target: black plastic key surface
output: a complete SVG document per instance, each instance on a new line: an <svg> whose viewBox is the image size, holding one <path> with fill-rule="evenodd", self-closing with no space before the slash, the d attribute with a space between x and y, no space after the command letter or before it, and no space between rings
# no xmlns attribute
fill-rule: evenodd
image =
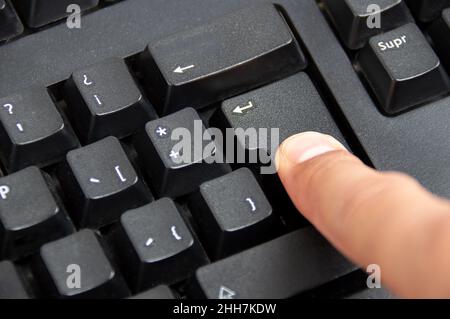
<svg viewBox="0 0 450 319"><path fill-rule="evenodd" d="M382 109L388 114L394 114L416 106L447 93L449 88L448 77L437 56L418 27L414 24L408 24L381 35L373 37L360 53L358 60L361 69L374 93Z"/></svg>
<svg viewBox="0 0 450 319"><path fill-rule="evenodd" d="M318 131L332 135L343 141L342 136L320 96L307 74L303 73L298 73L287 78L224 101L212 121L212 125L236 129L241 128L245 130L253 128L257 129L277 129L279 138L273 140L274 147L270 147L272 143L271 137L266 141L248 139L242 134L237 135L238 139L238 147L250 151L260 148L265 148L269 154L276 149L283 140L296 133L307 131ZM272 136L269 131L268 136Z"/></svg>
<svg viewBox="0 0 450 319"><path fill-rule="evenodd" d="M98 237L92 230L83 230L56 241L47 244L42 247L39 254L35 258L33 265L33 270L44 293L48 296L58 298L117 298L129 296L129 292L125 283L121 276L116 270L106 254Z"/></svg>
<svg viewBox="0 0 450 319"><path fill-rule="evenodd" d="M450 0L407 0L407 2L415 16L420 20L424 22L428 22L438 17L444 8L450 7Z"/></svg>
<svg viewBox="0 0 450 319"><path fill-rule="evenodd" d="M62 117L45 88L36 88L28 89L20 93L6 97L0 99L0 150L1 148L0 156L4 164L8 171L15 171L30 165L43 164L57 160L61 157L68 151L76 147L78 142L71 129L64 121Z"/></svg>
<svg viewBox="0 0 450 319"><path fill-rule="evenodd" d="M78 135L86 142L91 142L110 135L120 138L131 134L144 126L146 122L156 117L152 108L145 100L129 71L123 59L113 58L94 66L74 72L66 84L66 90L69 102L68 110L77 129Z"/></svg>
<svg viewBox="0 0 450 319"><path fill-rule="evenodd" d="M155 43L149 45L143 55L142 65L153 91L159 99L159 103L162 113L168 113L186 106L198 108L250 89L257 86L296 72L306 66L306 62L287 24L282 16L272 4L261 5L261 6L246 8L223 17L213 22L172 36Z"/></svg>
<svg viewBox="0 0 450 319"><path fill-rule="evenodd" d="M40 27L68 16L72 13L78 13L94 7L98 5L99 0L60 0L56 1L52 0L14 0L14 4L28 26L32 28ZM76 4L79 7L80 11L74 9Z"/></svg>
<svg viewBox="0 0 450 319"><path fill-rule="evenodd" d="M448 35L450 34L450 7L442 12L442 16L431 25L429 32L437 49L442 62L445 64L448 73L450 74L450 40Z"/></svg>
<svg viewBox="0 0 450 319"><path fill-rule="evenodd" d="M119 228L115 240L118 246L122 271L133 291L141 291L162 284L173 284L192 275L195 270L207 262L207 258L197 240L186 224L174 202L168 198L164 198L148 205L129 211L122 215Z"/></svg>
<svg viewBox="0 0 450 319"><path fill-rule="evenodd" d="M165 196L175 197L187 194L196 190L201 183L227 173L231 170L228 165L214 160L216 158L220 158L221 151L220 147L211 141L211 137L206 130L201 119L195 110L191 108L187 108L167 116L147 123L145 130L136 136L134 143L137 151L143 161L154 189L160 197Z"/></svg>
<svg viewBox="0 0 450 319"><path fill-rule="evenodd" d="M358 49L364 46L368 39L373 36L400 26L409 22L413 22L413 19L404 1L402 0L324 0L324 4L342 39L349 49Z"/></svg>
<svg viewBox="0 0 450 319"><path fill-rule="evenodd" d="M15 259L23 256L35 251L44 243L64 236L74 231L74 227L66 214L50 190L48 185L41 171L36 167L30 167L7 176L0 178L0 258L4 257Z"/></svg>
<svg viewBox="0 0 450 319"><path fill-rule="evenodd" d="M341 255L323 238L311 227L293 232L273 240L199 269L196 274L192 292L193 297L217 299L275 298L288 298L312 289L353 272L357 267L351 264Z"/></svg>
<svg viewBox="0 0 450 319"><path fill-rule="evenodd" d="M168 286L162 285L161 285L141 293L132 297L131 299L138 299L142 300L153 299L176 299L175 295L174 294Z"/></svg>
<svg viewBox="0 0 450 319"><path fill-rule="evenodd" d="M14 9L9 0L0 0L0 42L14 37L21 34L24 30L22 23L17 15L16 11Z"/></svg>
<svg viewBox="0 0 450 319"><path fill-rule="evenodd" d="M71 208L70 212L73 218L80 226L99 227L118 219L120 215L128 209L138 207L147 203L151 200L151 195L147 188L137 174L118 139L114 137L109 137L79 149L68 152L66 159L66 163L59 168L59 173L62 185L65 190L67 206Z"/></svg>
<svg viewBox="0 0 450 319"><path fill-rule="evenodd" d="M7 299L27 299L30 297L16 268L12 262L8 261L2 261L0 264L0 300Z"/></svg>
<svg viewBox="0 0 450 319"><path fill-rule="evenodd" d="M307 74L302 72L284 79L224 101L212 119L211 125L222 128L231 128L235 130L236 142L235 162L242 163L241 154L245 154L245 161L244 165L250 168L262 177L263 185L268 191L266 193L274 208L282 212L284 218L289 220L289 224L303 225L304 221L298 213L293 214L293 207L276 174L272 159L280 143L290 136L301 132L316 131L334 136L345 144L345 140L314 85ZM251 138L252 134L243 134L242 132L260 131L260 129L267 130L267 138L264 138L264 134ZM229 157L230 150L224 151Z"/></svg>
<svg viewBox="0 0 450 319"><path fill-rule="evenodd" d="M197 222L206 247L213 258L219 258L245 249L260 243L274 235L277 228L277 220L274 216L271 206L251 171L245 167L233 172L202 184L199 189L199 193L191 199L191 212Z"/></svg>

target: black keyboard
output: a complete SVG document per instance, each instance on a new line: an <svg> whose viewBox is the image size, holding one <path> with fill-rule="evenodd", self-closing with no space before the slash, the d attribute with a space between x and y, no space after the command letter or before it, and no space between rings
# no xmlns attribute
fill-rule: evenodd
<svg viewBox="0 0 450 319"><path fill-rule="evenodd" d="M436 194L450 198L449 120L450 116L450 0L279 0L273 3L259 0L125 0L121 1L77 0L0 0L0 298L133 298L154 299L209 298L220 299L318 297L341 298L394 298L387 290L366 288L366 274L336 251L294 209L276 176L261 174L262 158L253 163L219 163L210 160L219 153L229 154L231 150L211 136L212 130L278 128L280 140L298 132L314 130L335 136L369 164L380 170L397 170L409 173ZM182 155L170 135L180 127L193 134L198 131L210 141L199 146L209 152L193 152L190 163L178 162ZM237 137L236 147L245 154L270 154L272 150Z"/></svg>

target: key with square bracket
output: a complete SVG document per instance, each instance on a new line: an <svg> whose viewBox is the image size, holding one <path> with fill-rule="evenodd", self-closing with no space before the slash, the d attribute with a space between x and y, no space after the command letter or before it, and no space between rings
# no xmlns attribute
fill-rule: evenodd
<svg viewBox="0 0 450 319"><path fill-rule="evenodd" d="M199 108L293 73L306 67L306 61L284 18L271 3L248 8L229 14L210 23L171 36L149 45L142 56L142 65L148 85L159 105L161 113L166 114L187 106Z"/></svg>
<svg viewBox="0 0 450 319"><path fill-rule="evenodd" d="M62 186L66 191L67 206L73 208L70 212L74 220L81 226L99 227L114 221L125 211L148 203L152 198L150 192L137 174L119 141L114 137L109 137L79 149L68 152L66 159L66 163L59 168L59 174Z"/></svg>
<svg viewBox="0 0 450 319"><path fill-rule="evenodd" d="M144 98L123 60L115 57L98 64L75 72L66 83L66 91L69 106L68 110L77 130L79 136L88 143L110 135L120 138L132 134L142 127L150 120L155 119L156 115L152 107Z"/></svg>
<svg viewBox="0 0 450 319"><path fill-rule="evenodd" d="M34 87L22 92L8 97L0 98L0 147L2 151L0 155L3 162L8 171L12 172L31 165L46 165L59 159L68 151L78 146L79 144L72 130L65 122L45 88L38 87Z"/></svg>
<svg viewBox="0 0 450 319"><path fill-rule="evenodd" d="M200 232L206 247L213 258L218 258L246 249L272 237L280 225L273 213L271 206L251 171L246 168L242 168L226 175L204 183L200 187L198 193L193 196L190 201L191 212L199 225Z"/></svg>
<svg viewBox="0 0 450 319"><path fill-rule="evenodd" d="M207 258L196 237L191 231L181 216L176 204L170 198L164 198L137 209L131 210L122 215L119 227L116 231L114 240L117 245L120 256L119 261L122 267L122 271L133 291L141 291L162 284L172 284L192 275L195 269L207 262Z"/></svg>

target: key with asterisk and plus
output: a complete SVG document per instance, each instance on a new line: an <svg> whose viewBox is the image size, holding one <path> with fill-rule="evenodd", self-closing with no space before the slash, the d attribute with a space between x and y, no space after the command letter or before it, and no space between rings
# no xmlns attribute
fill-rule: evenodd
<svg viewBox="0 0 450 319"><path fill-rule="evenodd" d="M155 131L155 132L158 137L163 138L167 137L169 135L168 128L162 126L158 126Z"/></svg>
<svg viewBox="0 0 450 319"><path fill-rule="evenodd" d="M210 160L218 153L218 148L215 144L211 147L212 140L207 138L208 134L197 112L190 107L170 115L147 123L145 130L136 136L134 142L137 151L143 160L154 188L160 197L165 196L175 197L185 195L196 190L201 183L225 174L231 171L230 166L222 162ZM179 135L189 134L189 141L187 149L179 148L181 140L177 139ZM194 149L194 139L197 135L205 138L196 144L203 147ZM195 134L195 128L200 130L199 134Z"/></svg>

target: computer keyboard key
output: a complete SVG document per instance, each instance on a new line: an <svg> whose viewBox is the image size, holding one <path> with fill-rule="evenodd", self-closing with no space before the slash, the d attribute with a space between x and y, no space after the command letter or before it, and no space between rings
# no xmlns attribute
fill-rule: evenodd
<svg viewBox="0 0 450 319"><path fill-rule="evenodd" d="M30 167L5 177L0 178L0 258L17 259L33 252L46 242L62 237L74 231L74 228L67 215L50 190L42 172L36 167Z"/></svg>
<svg viewBox="0 0 450 319"><path fill-rule="evenodd" d="M4 164L8 171L16 171L31 165L44 165L59 159L68 151L78 146L78 142L72 130L64 121L62 117L45 88L31 88L23 92L0 99L0 150L1 148L0 156Z"/></svg>
<svg viewBox="0 0 450 319"><path fill-rule="evenodd" d="M156 117L153 109L145 100L129 71L123 59L113 58L94 66L74 72L66 84L66 89L69 107L68 111L77 129L78 135L86 142L91 142L110 135L120 138L132 134L142 127L150 120Z"/></svg>
<svg viewBox="0 0 450 319"><path fill-rule="evenodd" d="M212 136L206 130L197 112L191 108L186 108L182 110L162 118L147 123L145 130L135 137L134 144L138 154L149 175L154 190L158 193L159 197L165 196L174 197L185 195L196 190L201 183L232 171L228 165L215 160L221 158L221 148L211 141Z"/></svg>
<svg viewBox="0 0 450 319"><path fill-rule="evenodd" d="M18 16L13 6L11 5L10 0L0 0L0 42L6 40L10 39L16 36L21 34L24 30L23 25Z"/></svg>
<svg viewBox="0 0 450 319"><path fill-rule="evenodd" d="M129 285L136 292L162 284L172 284L191 276L197 268L207 263L207 258L197 240L181 216L174 202L168 198L164 198L145 206L127 212L122 215L119 228L116 232L115 242L117 243L120 256L118 259L121 264L122 272L126 278Z"/></svg>
<svg viewBox="0 0 450 319"><path fill-rule="evenodd" d="M20 276L16 268L12 262L8 261L0 261L0 300L7 299L26 299L30 298L30 297Z"/></svg>
<svg viewBox="0 0 450 319"><path fill-rule="evenodd" d="M419 105L447 93L449 88L448 77L437 56L418 27L414 24L408 24L387 33L373 37L360 53L358 60L360 67L384 112L391 115Z"/></svg>
<svg viewBox="0 0 450 319"><path fill-rule="evenodd" d="M56 1L52 0L14 0L14 4L28 26L32 28L37 28L64 18L68 16L72 13L78 12L78 8L82 11L98 6L99 0L60 0ZM79 7L74 7L75 4Z"/></svg>
<svg viewBox="0 0 450 319"><path fill-rule="evenodd" d="M151 299L149 300L156 299L167 299L165 300L172 299L176 299L175 295L174 294L168 286L162 285L161 285L141 293L130 298L133 299L137 299L144 300Z"/></svg>
<svg viewBox="0 0 450 319"><path fill-rule="evenodd" d="M129 209L141 206L151 201L151 194L137 174L118 139L114 137L109 137L79 149L73 150L67 154L66 161L59 169L61 183L65 191L67 206L71 208L70 213L75 222L82 227L100 227L117 220L122 213Z"/></svg>
<svg viewBox="0 0 450 319"><path fill-rule="evenodd" d="M346 46L351 49L358 49L364 46L368 39L373 36L400 26L407 23L414 21L404 1L399 0L325 0L323 2L337 30Z"/></svg>
<svg viewBox="0 0 450 319"><path fill-rule="evenodd" d="M444 8L450 7L450 0L407 0L407 4L410 6L411 10L416 17L420 20L424 22L428 22L438 17Z"/></svg>
<svg viewBox="0 0 450 319"><path fill-rule="evenodd" d="M221 177L204 183L200 186L199 191L191 200L191 212L198 225L204 243L210 255L215 259L237 252L258 244L276 234L277 227L279 222L274 215L271 206L253 174L248 168L242 168Z"/></svg>
<svg viewBox="0 0 450 319"><path fill-rule="evenodd" d="M357 267L351 264L312 228L308 228L296 231L227 258L198 269L190 292L193 297L215 299L275 299L288 298L318 287L353 272Z"/></svg>
<svg viewBox="0 0 450 319"><path fill-rule="evenodd" d="M102 243L93 231L85 229L61 239L47 244L42 247L39 254L34 257L33 264L33 270L40 286L45 295L56 298L116 298L125 297L129 295L128 289L120 274L116 271L105 252Z"/></svg>
<svg viewBox="0 0 450 319"><path fill-rule="evenodd" d="M243 163L261 178L263 186L266 190L266 194L275 210L282 212L283 217L299 225L304 224L304 220L297 212L278 178L272 158L280 143L290 136L300 132L317 131L334 136L344 143L346 142L314 85L306 73L301 72L287 78L223 101L220 107L211 120L211 126L218 127L225 129L230 128L234 129L236 138L235 156L234 163ZM267 131L267 138L262 134L255 133ZM230 157L230 150L226 149L225 153ZM238 154L245 154L245 161L241 160L243 156Z"/></svg>
<svg viewBox="0 0 450 319"><path fill-rule="evenodd" d="M441 60L445 65L448 73L450 74L450 39L448 35L450 34L450 7L442 12L442 16L432 24L429 30L429 34L430 34L437 49L437 52L440 56Z"/></svg>
<svg viewBox="0 0 450 319"><path fill-rule="evenodd" d="M306 61L285 20L272 4L266 4L241 10L220 18L213 22L174 35L149 45L142 56L142 65L150 90L154 92L162 113L166 114L187 106L200 108L223 99L296 72L306 67Z"/></svg>
<svg viewBox="0 0 450 319"><path fill-rule="evenodd" d="M316 89L306 73L299 73L257 89L223 101L220 107L211 121L212 126L223 128L243 129L248 132L248 130L273 129L267 132L268 139L259 138L255 135L236 134L237 140L237 146L240 150L236 151L236 156L241 152L258 152L258 156L252 156L257 157L264 162L270 163L271 158L262 156L258 149L263 149L268 156L277 149L280 143L293 134L306 131L318 131L340 137L339 130ZM251 155L247 155L247 159L252 159Z"/></svg>

